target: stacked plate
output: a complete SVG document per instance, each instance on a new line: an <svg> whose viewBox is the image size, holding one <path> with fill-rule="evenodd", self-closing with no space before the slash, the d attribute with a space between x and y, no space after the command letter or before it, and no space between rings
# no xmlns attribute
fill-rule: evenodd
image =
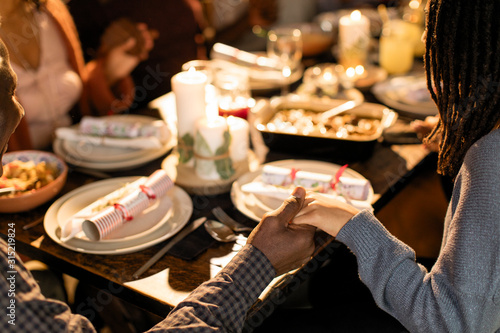
<svg viewBox="0 0 500 333"><path fill-rule="evenodd" d="M44 227L49 237L62 246L77 252L99 254L121 254L135 252L146 248L163 241L173 236L187 224L191 216L193 209L192 200L186 192L177 186L173 188L164 196L138 216L110 234L105 240L91 241L82 232L71 239L64 242L61 239L61 229L75 214L100 198L138 179L138 177L122 177L104 180L85 185L64 195L53 203L46 213L44 221Z"/></svg>
<svg viewBox="0 0 500 333"><path fill-rule="evenodd" d="M283 203L283 199L279 199L274 197L246 192L242 190L242 186L254 182L260 182L263 166L257 170L246 174L233 183L231 190L231 199L235 207L242 213L254 221L259 222L265 213L277 209ZM265 164L274 166L323 174L335 175L342 166L335 164L326 162L309 160L282 160ZM344 170L343 175L351 178L362 179L366 178L352 169L348 168ZM373 189L370 184L369 192L365 202L368 207L374 199L374 194Z"/></svg>
<svg viewBox="0 0 500 333"><path fill-rule="evenodd" d="M376 84L371 90L377 99L386 105L393 108L407 113L412 116L419 117L432 116L437 114L438 110L430 95L428 90L425 76L421 75L416 76L412 75L408 75L404 76L397 76Z"/></svg>
<svg viewBox="0 0 500 333"><path fill-rule="evenodd" d="M78 141L56 138L53 144L53 148L54 152L68 163L80 167L104 171L114 171L131 169L140 166L164 155L176 145L176 135L171 135L169 139L159 148L136 148L116 147L91 143L87 141ZM149 123L156 120L152 117L137 115L115 115L103 118L112 121ZM78 128L78 124L74 127Z"/></svg>

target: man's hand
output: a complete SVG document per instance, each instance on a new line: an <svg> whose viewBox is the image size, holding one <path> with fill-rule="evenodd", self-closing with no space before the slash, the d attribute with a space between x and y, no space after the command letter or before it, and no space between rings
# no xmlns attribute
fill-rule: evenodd
<svg viewBox="0 0 500 333"><path fill-rule="evenodd" d="M265 214L258 226L252 232L248 238L248 243L253 245L266 255L279 275L301 266L309 260L315 248L314 239L316 228L308 225L299 225L290 223L296 215L302 208L305 196L305 189L301 187L297 187L289 198L276 210Z"/></svg>

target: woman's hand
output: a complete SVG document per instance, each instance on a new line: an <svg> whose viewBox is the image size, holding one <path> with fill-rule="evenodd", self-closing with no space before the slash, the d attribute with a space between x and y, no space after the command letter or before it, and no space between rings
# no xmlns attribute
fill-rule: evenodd
<svg viewBox="0 0 500 333"><path fill-rule="evenodd" d="M302 210L297 214L293 220L293 224L306 225L312 225L322 230L335 237L343 226L355 215L360 211L349 204L343 202L316 192L308 192Z"/></svg>
<svg viewBox="0 0 500 333"><path fill-rule="evenodd" d="M114 85L118 81L129 75L140 62L148 58L150 52L154 45L154 38L156 38L157 32L149 30L146 24L142 23L134 23L123 18L112 23L105 31L101 39L101 45L99 51L99 56L104 58L105 62L105 72L107 80L110 86Z"/></svg>

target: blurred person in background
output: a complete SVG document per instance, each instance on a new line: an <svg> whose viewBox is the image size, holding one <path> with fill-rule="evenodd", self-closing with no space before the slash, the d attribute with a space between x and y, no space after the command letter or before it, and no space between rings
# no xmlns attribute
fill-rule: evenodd
<svg viewBox="0 0 500 333"><path fill-rule="evenodd" d="M103 33L112 22L123 19L133 22L143 22L157 34L154 41L154 48L150 50L148 58L141 62L131 73L135 83L135 98L131 109L138 109L146 106L148 102L171 91L171 77L181 70L182 64L188 61L196 59L206 59L205 41L202 32L206 26L203 9L200 0L145 0L141 1L133 0L69 0L68 6L81 40L84 57L89 61L98 57Z"/></svg>
<svg viewBox="0 0 500 333"><path fill-rule="evenodd" d="M26 115L11 138L9 145L9 150L32 149L46 149L51 145L55 128L77 123L82 115L104 115L121 112L128 109L133 101L135 89L130 73L142 60L146 59L153 45L153 40L145 25L137 25L137 38L133 35L116 45L101 45L108 51L92 61L85 63L76 29L71 16L62 0L1 0L0 5L0 37L7 47L11 56L13 68L19 79L16 96L25 109ZM140 49L134 54L130 52L135 46ZM108 33L112 34L113 27Z"/></svg>

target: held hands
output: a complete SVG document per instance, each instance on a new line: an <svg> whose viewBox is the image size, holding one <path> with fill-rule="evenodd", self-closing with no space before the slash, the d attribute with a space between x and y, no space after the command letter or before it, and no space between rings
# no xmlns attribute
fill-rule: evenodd
<svg viewBox="0 0 500 333"><path fill-rule="evenodd" d="M291 222L302 207L306 193L304 188L299 187L294 190L291 196L276 210L265 214L258 226L252 232L248 238L248 243L253 245L266 255L275 269L278 276L300 266L309 260L315 248L314 237L316 228L309 225L299 225Z"/></svg>
<svg viewBox="0 0 500 333"><path fill-rule="evenodd" d="M314 226L326 232L334 237L336 237L341 228L355 215L360 211L349 204L330 198L316 192L308 192L304 202L302 210L295 216L293 223L298 226L302 226L309 225Z"/></svg>
<svg viewBox="0 0 500 333"><path fill-rule="evenodd" d="M105 71L108 82L110 86L127 76L131 73L140 62L148 58L150 52L154 45L154 40L157 36L157 32L153 30L148 30L147 24L141 23L134 23L126 19L120 19L110 24L101 38L101 45L99 49L98 56L105 59Z"/></svg>

